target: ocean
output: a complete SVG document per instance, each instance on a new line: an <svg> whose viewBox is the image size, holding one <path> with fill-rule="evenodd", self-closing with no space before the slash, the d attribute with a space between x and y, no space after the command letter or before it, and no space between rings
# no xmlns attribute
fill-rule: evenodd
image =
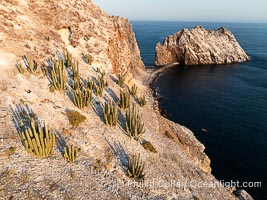
<svg viewBox="0 0 267 200"><path fill-rule="evenodd" d="M206 29L217 29L223 26L231 30L241 46L251 58L251 61L239 64L223 65L189 66L177 66L167 70L157 78L155 85L160 101L160 106L169 119L187 127L193 131L195 135L206 147L205 153L211 158L212 173L219 180L225 181L254 182L261 182L261 187L242 187L247 191L256 199L267 199L267 24L253 23L219 23L197 22L172 22L132 21L133 27L141 53L141 55L146 67L153 67L155 55L155 47L157 42L161 42L168 36L184 28L190 29L199 24Z"/></svg>

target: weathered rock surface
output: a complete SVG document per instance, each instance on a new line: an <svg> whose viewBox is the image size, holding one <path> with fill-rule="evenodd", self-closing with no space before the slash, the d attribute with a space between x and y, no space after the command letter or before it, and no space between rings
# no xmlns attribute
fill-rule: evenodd
<svg viewBox="0 0 267 200"><path fill-rule="evenodd" d="M156 52L155 65L164 65L173 63L177 62L181 64L190 65L219 64L224 64L244 62L249 60L249 58L243 49L242 49L232 33L227 29L223 28L223 27L216 30L206 30L201 26L197 26L190 30L184 29L168 37L164 40L163 44L158 43L156 47Z"/></svg>

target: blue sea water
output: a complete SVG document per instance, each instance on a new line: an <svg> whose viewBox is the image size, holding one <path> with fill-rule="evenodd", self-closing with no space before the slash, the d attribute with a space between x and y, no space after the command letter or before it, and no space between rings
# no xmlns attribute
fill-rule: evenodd
<svg viewBox="0 0 267 200"><path fill-rule="evenodd" d="M158 41L162 42L166 36L173 34L183 28L192 28L200 23L205 29L216 29L223 26L231 30L240 44L251 58L251 61L242 64L222 65L192 66L188 67L184 66L178 66L170 69L160 75L156 82L156 88L161 99L160 104L161 108L167 113L168 118L189 128L195 133L195 135L206 147L205 151L211 159L211 166L214 174L217 179L227 181L253 182L254 181L261 182L261 188L244 188L256 199L267 199L267 24L229 23L185 22L147 22L136 21L132 22L134 30L144 63L148 67L153 66L155 54L155 46ZM207 133L203 132L202 129L207 129Z"/></svg>

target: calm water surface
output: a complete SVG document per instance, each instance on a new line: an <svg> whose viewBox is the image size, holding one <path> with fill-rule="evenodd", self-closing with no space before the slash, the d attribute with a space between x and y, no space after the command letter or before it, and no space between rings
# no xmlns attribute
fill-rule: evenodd
<svg viewBox="0 0 267 200"><path fill-rule="evenodd" d="M155 53L154 51L156 43L163 40L167 36L174 33L183 28L191 28L200 23L205 29L216 29L222 26L228 28L233 32L240 44L251 58L251 61L242 64L224 65L215 66L213 65L189 67L181 66L175 67L165 72L157 80L156 85L158 93L161 98L161 108L166 111L170 119L183 125L191 129L199 140L206 146L206 152L212 161L211 166L214 174L217 179L227 181L231 180L243 182L246 181L262 181L262 188L244 188L256 199L267 199L267 24L221 23L187 22L133 22L133 26L143 59L147 67L153 66ZM207 130L207 134L201 131L203 128Z"/></svg>

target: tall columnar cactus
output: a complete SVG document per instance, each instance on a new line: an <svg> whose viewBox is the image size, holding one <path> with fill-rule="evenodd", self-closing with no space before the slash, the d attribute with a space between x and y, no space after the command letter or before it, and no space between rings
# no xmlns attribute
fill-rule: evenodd
<svg viewBox="0 0 267 200"><path fill-rule="evenodd" d="M64 149L64 158L68 161L66 162L73 163L75 161L78 156L78 154L80 151L80 149L72 145L70 146L65 146Z"/></svg>
<svg viewBox="0 0 267 200"><path fill-rule="evenodd" d="M30 125L30 127L28 128L23 127L21 131L20 132L20 136L22 140L23 145L24 145L26 150L29 154L34 155L40 157L46 157L50 156L53 152L56 143L56 139L55 134L50 128L50 127L45 124L42 128L40 124L35 124L35 122L32 118Z"/></svg>
<svg viewBox="0 0 267 200"><path fill-rule="evenodd" d="M118 82L117 82L120 87L122 88L124 85L125 79L125 75L119 74L117 78L118 78Z"/></svg>
<svg viewBox="0 0 267 200"><path fill-rule="evenodd" d="M130 102L130 95L128 91L121 91L120 94L120 100L119 104L122 109L126 109L129 108Z"/></svg>
<svg viewBox="0 0 267 200"><path fill-rule="evenodd" d="M143 180L145 175L144 171L145 163L140 160L140 154L138 154L138 156L135 155L128 159L127 173L128 177L134 179L136 181L141 181Z"/></svg>
<svg viewBox="0 0 267 200"><path fill-rule="evenodd" d="M118 104L112 104L112 102L110 101L107 103L106 101L104 106L103 109L103 113L106 125L111 126L115 126L118 120Z"/></svg>
<svg viewBox="0 0 267 200"><path fill-rule="evenodd" d="M102 97L103 95L104 88L100 86L96 86L95 88L95 92L96 96Z"/></svg>
<svg viewBox="0 0 267 200"><path fill-rule="evenodd" d="M138 102L141 107L145 106L147 102L145 96L141 97L139 97L138 100Z"/></svg>
<svg viewBox="0 0 267 200"><path fill-rule="evenodd" d="M107 81L104 79L104 75L102 73L101 76L98 76L98 85L102 88L109 86L108 85Z"/></svg>
<svg viewBox="0 0 267 200"><path fill-rule="evenodd" d="M135 84L131 87L130 92L131 95L136 95L137 93L137 86Z"/></svg>
<svg viewBox="0 0 267 200"><path fill-rule="evenodd" d="M91 90L87 88L83 88L81 89L79 88L75 90L73 89L72 88L72 93L73 101L74 105L81 109L85 107L88 107L92 100L92 90Z"/></svg>
<svg viewBox="0 0 267 200"><path fill-rule="evenodd" d="M38 72L38 66L37 62L33 60L30 56L23 56L22 58L25 64L27 69L28 69L29 72L34 73Z"/></svg>
<svg viewBox="0 0 267 200"><path fill-rule="evenodd" d="M136 107L134 104L131 109L130 107L129 110L126 111L126 130L130 137L135 139L138 140L139 140L141 135L145 132L144 127L144 123L142 122L141 115L140 116L139 111L136 111Z"/></svg>
<svg viewBox="0 0 267 200"><path fill-rule="evenodd" d="M74 62L72 66L71 65L73 74L72 87L74 89L82 89L83 85L83 81L82 83L81 78L79 72L79 67L78 62Z"/></svg>
<svg viewBox="0 0 267 200"><path fill-rule="evenodd" d="M72 54L65 49L63 54L64 58L64 65L68 68L72 67Z"/></svg>
<svg viewBox="0 0 267 200"><path fill-rule="evenodd" d="M93 80L88 78L86 85L86 87L93 91L94 90L96 86L94 81Z"/></svg>
<svg viewBox="0 0 267 200"><path fill-rule="evenodd" d="M65 69L63 60L59 60L61 61L54 61L51 71L52 87L51 85L52 90L65 90L66 84L66 71Z"/></svg>

